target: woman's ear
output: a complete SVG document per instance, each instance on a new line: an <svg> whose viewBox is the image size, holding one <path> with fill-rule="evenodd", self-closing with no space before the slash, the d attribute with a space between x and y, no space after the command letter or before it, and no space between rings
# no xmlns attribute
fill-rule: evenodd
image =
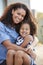
<svg viewBox="0 0 43 65"><path fill-rule="evenodd" d="M12 11L12 14L14 14L14 8Z"/></svg>

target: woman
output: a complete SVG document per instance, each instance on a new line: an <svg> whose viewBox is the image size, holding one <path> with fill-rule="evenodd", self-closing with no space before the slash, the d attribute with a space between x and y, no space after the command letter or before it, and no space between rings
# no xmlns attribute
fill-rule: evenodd
<svg viewBox="0 0 43 65"><path fill-rule="evenodd" d="M24 57L27 58L27 60L26 63L28 63L28 65L30 65L31 60L30 57L27 55L28 51L25 50L24 48L22 48L22 47L18 46L15 43L16 38L18 37L18 33L15 31L15 27L18 26L22 23L22 21L29 18L30 21L32 21L30 16L31 15L30 12L28 9L24 4L21 4L21 3L16 3L16 4L13 4L7 7L6 10L4 12L3 16L1 17L1 19L0 19L0 52L2 52L0 53L0 65L6 65L6 55L7 55L7 52L8 50L14 50L14 51L22 50L20 52L22 51L23 53L25 53L25 56L22 54ZM28 36L25 37L25 41L23 43L28 43L29 42ZM23 62L21 61L20 64L22 65L21 63ZM25 59L23 63L25 63ZM27 62L28 60L29 62ZM18 53L18 52L17 53ZM17 54L16 54L17 55ZM19 54L18 54L19 55ZM16 57L16 56L15 56Z"/></svg>

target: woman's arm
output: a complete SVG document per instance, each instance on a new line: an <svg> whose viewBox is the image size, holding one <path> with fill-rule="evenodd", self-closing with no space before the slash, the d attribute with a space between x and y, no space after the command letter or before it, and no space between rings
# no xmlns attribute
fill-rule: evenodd
<svg viewBox="0 0 43 65"><path fill-rule="evenodd" d="M35 36L34 35L34 39L31 45L33 48L36 46L39 41L37 37Z"/></svg>
<svg viewBox="0 0 43 65"><path fill-rule="evenodd" d="M34 50L33 52L33 48L37 45L38 41L38 39L35 35L33 43L26 48L26 49L29 53L33 59L36 59L36 54Z"/></svg>
<svg viewBox="0 0 43 65"><path fill-rule="evenodd" d="M21 47L16 45L17 44L13 44L8 40L6 40L2 43L8 50L12 50L10 49L15 50L17 50L15 51L21 50L27 53L28 53L25 49Z"/></svg>
<svg viewBox="0 0 43 65"><path fill-rule="evenodd" d="M16 51L21 50L27 53L28 55L29 53L34 60L36 58L36 54L31 50L27 51L27 50L21 47L16 45L17 44L13 44L8 40L4 41L2 44L9 50L15 50Z"/></svg>
<svg viewBox="0 0 43 65"><path fill-rule="evenodd" d="M28 45L28 47L26 48L27 52L30 48L31 51L32 48L32 51L37 44L39 40L38 39L35 35L34 37L34 41L30 44L32 45Z"/></svg>
<svg viewBox="0 0 43 65"><path fill-rule="evenodd" d="M35 60L36 59L36 55L35 51L34 51L30 48L28 51L29 55Z"/></svg>

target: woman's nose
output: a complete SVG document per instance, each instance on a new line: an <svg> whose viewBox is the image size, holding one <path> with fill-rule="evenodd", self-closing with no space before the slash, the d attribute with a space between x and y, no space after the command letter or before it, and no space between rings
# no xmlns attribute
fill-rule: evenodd
<svg viewBox="0 0 43 65"><path fill-rule="evenodd" d="M20 21L22 18L22 16L19 16Z"/></svg>

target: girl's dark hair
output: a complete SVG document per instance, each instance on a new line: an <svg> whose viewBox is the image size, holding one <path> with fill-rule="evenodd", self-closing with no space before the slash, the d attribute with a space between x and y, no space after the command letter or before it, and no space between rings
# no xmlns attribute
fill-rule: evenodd
<svg viewBox="0 0 43 65"><path fill-rule="evenodd" d="M14 9L15 10L19 8L23 8L26 12L26 14L24 18L24 20L29 18L30 19L31 19L30 15L30 11L27 7L27 6L21 3L16 3L12 4L7 7L6 8L3 15L0 20L2 22L7 25L12 25L13 22L12 17L12 10ZM18 23L18 25L19 25L19 24Z"/></svg>
<svg viewBox="0 0 43 65"><path fill-rule="evenodd" d="M34 23L29 21L30 20L26 20L22 22L22 24L17 27L16 26L16 30L19 34L20 29L23 24L25 24L25 23L30 25L30 35L34 36L36 33L36 29L37 29L35 24Z"/></svg>

